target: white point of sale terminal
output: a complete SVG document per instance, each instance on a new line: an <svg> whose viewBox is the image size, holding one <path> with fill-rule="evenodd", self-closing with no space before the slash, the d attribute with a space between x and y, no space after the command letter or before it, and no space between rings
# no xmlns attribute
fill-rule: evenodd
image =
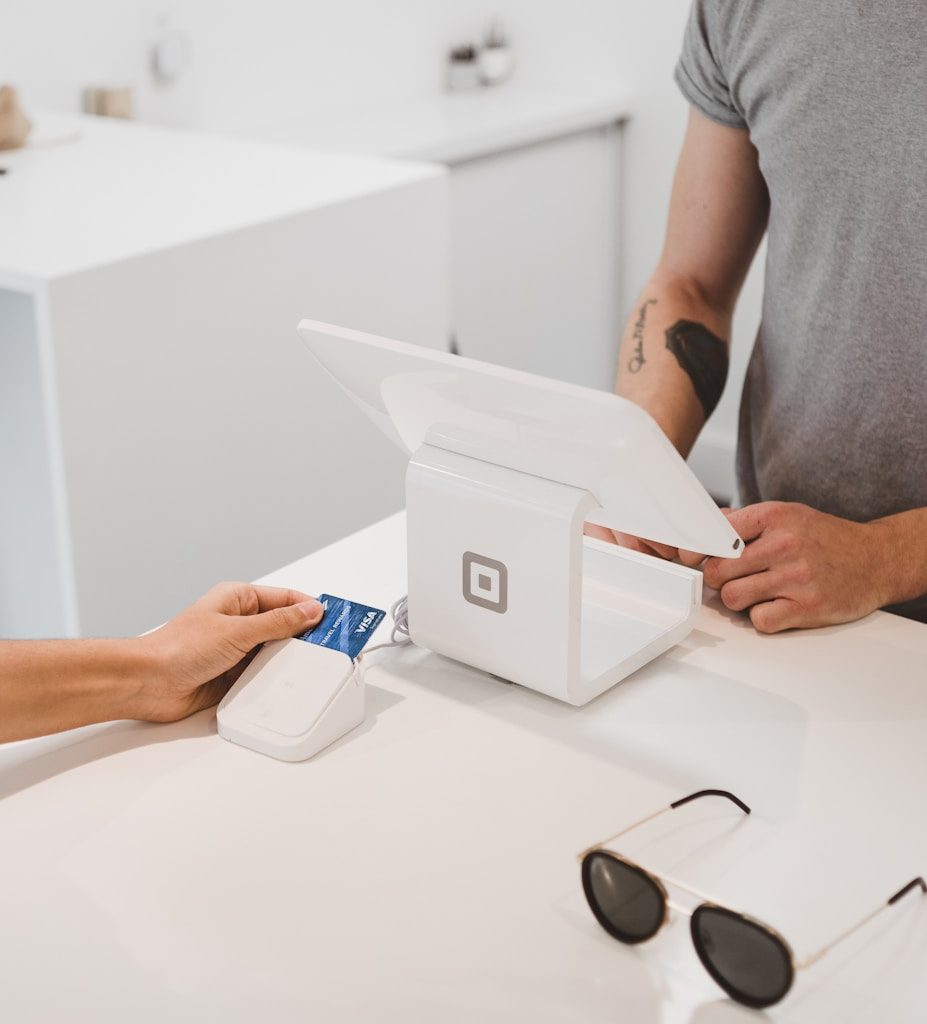
<svg viewBox="0 0 927 1024"><path fill-rule="evenodd" d="M390 437L411 456L406 485L408 531L408 622L411 641L505 679L581 706L686 637L701 604L701 572L583 536L586 521L659 542L720 557L739 557L744 543L652 418L635 404L614 395L310 320L303 320L298 331L310 351L360 407Z"/></svg>

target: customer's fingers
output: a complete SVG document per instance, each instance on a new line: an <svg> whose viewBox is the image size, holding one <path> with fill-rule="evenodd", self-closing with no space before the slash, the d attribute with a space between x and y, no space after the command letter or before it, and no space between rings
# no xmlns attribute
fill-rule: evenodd
<svg viewBox="0 0 927 1024"><path fill-rule="evenodd" d="M281 608L293 605L297 605L309 601L316 601L315 597L293 589L251 585L251 589L255 592L258 602L257 612L262 613L277 608Z"/></svg>
<svg viewBox="0 0 927 1024"><path fill-rule="evenodd" d="M264 612L229 619L226 626L230 630L242 649L249 649L267 641L293 637L313 627L323 618L324 608L315 598L292 605L278 606Z"/></svg>
<svg viewBox="0 0 927 1024"><path fill-rule="evenodd" d="M294 589L259 586L243 582L223 582L210 589L196 604L200 608L231 615L253 615L275 608L298 604L313 599L312 595L308 595Z"/></svg>

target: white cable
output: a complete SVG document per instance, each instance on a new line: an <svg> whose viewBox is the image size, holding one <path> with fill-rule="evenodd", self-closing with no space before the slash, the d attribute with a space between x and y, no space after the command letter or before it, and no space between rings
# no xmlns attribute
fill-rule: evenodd
<svg viewBox="0 0 927 1024"><path fill-rule="evenodd" d="M408 618L408 594L397 600L390 608L389 613L393 621L393 626L391 634L391 642L395 644L402 644L411 642L410 638ZM403 636L404 640L397 640L397 636Z"/></svg>
<svg viewBox="0 0 927 1024"><path fill-rule="evenodd" d="M357 657L362 658L375 651L388 648L405 646L412 643L409 633L408 614L408 594L396 600L388 611L393 623L391 633L391 638L389 642L385 642L368 648Z"/></svg>

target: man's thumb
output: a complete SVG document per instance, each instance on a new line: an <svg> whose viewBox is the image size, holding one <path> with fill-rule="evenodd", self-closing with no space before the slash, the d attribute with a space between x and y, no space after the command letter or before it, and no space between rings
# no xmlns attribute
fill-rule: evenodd
<svg viewBox="0 0 927 1024"><path fill-rule="evenodd" d="M324 613L322 605L315 599L301 603L277 608L258 614L244 617L241 624L248 629L248 634L254 645L271 640L293 637L317 625Z"/></svg>

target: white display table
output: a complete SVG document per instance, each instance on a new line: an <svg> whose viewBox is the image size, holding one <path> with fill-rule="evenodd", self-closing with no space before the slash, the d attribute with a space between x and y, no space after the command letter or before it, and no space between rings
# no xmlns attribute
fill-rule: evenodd
<svg viewBox="0 0 927 1024"><path fill-rule="evenodd" d="M331 117L297 121L268 134L272 137L347 153L371 154L406 159L434 161L453 165L618 124L630 116L633 100L628 92L612 87L531 87L513 83L498 87L459 92L438 92L347 112Z"/></svg>
<svg viewBox="0 0 927 1024"><path fill-rule="evenodd" d="M403 458L328 385L299 345L294 326L307 314L436 346L448 344L446 174L436 165L329 154L96 118L38 114L35 144L0 159L0 342L0 636L132 632L161 619L221 575L254 576L272 558L277 565L401 507ZM345 452L363 453L363 473L345 465Z"/></svg>
<svg viewBox="0 0 927 1024"><path fill-rule="evenodd" d="M704 786L732 789L755 809L746 820L724 802L699 801L642 830L624 850L778 927L801 955L830 938L927 867L922 785L927 737L927 628L880 612L850 626L771 637L757 636L746 620L709 601L690 640L583 709L576 709L413 648L370 655L367 723L312 761L291 766L221 741L210 711L171 727L122 723L0 748L0 799L3 1008L10 1021L383 1022L603 1022L724 1024L760 1018L726 1000L697 963L683 918L643 948L623 948L600 930L583 902L576 854L587 845L671 800ZM912 896L798 978L794 991L768 1017L797 1022L920 1022L927 1018L927 899ZM386 607L404 588L404 519L398 515L272 574L266 582L338 594Z"/></svg>

